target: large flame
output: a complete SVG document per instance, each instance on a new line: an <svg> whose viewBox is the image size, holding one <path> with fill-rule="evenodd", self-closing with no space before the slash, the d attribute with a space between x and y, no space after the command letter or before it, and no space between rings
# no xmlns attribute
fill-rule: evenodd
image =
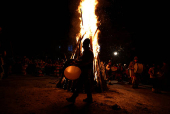
<svg viewBox="0 0 170 114"><path fill-rule="evenodd" d="M80 12L81 17L79 18L81 22L80 25L80 33L77 37L77 42L80 37L80 34L82 37L84 33L85 34L82 40L82 43L85 39L86 38L90 38L92 41L92 47L95 59L98 55L99 49L98 40L98 36L99 30L97 30L97 25L98 21L97 20L97 16L95 15L95 11L97 3L98 3L97 0L82 0L80 3L79 7L78 8L79 14ZM80 50L83 51L83 49Z"/></svg>
<svg viewBox="0 0 170 114"><path fill-rule="evenodd" d="M99 50L98 37L98 33L101 31L99 31L97 26L98 22L98 19L96 15L95 16L96 5L98 4L97 0L81 0L80 4L78 8L78 12L80 13L80 18L79 18L81 23L80 24L80 33L77 35L76 40L78 41L81 35L82 37L83 35L83 38L81 42L81 46L82 44L82 42L87 38L89 38L91 41L91 46L92 46L91 48L94 54L94 66L95 66L93 70L94 70L94 73L96 73L97 58L98 56ZM81 52L83 52L82 46L81 48Z"/></svg>

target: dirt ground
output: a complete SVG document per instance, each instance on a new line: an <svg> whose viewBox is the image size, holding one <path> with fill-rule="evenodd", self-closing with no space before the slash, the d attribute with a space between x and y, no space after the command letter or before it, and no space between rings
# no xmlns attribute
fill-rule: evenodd
<svg viewBox="0 0 170 114"><path fill-rule="evenodd" d="M40 77L36 77L29 75L25 76L17 75L12 75L6 79L0 80L0 114L73 114L71 113L78 114L109 114L113 113L124 114L146 114L150 113L155 114L170 114L170 92L165 92L163 90L161 94L153 93L151 91L151 86L145 85L140 85L138 89L132 89L131 86L126 83L120 84L115 81L112 81L113 85L109 85L109 90L102 93L93 93L93 104L88 104L82 101L87 95L82 93L77 97L75 104L72 104L66 101L66 98L71 97L72 93L68 91L61 88L56 88L56 84L58 81L57 77L48 76Z"/></svg>

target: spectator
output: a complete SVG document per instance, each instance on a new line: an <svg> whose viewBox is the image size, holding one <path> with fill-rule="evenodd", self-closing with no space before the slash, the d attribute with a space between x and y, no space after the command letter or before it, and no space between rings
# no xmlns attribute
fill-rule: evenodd
<svg viewBox="0 0 170 114"><path fill-rule="evenodd" d="M100 66L101 73L104 80L106 80L106 76L105 67L103 61L101 61Z"/></svg>
<svg viewBox="0 0 170 114"><path fill-rule="evenodd" d="M111 62L110 60L106 66L106 80L109 80L109 84L111 84L111 79L110 81L112 71L111 70Z"/></svg>
<svg viewBox="0 0 170 114"><path fill-rule="evenodd" d="M138 73L134 73L134 65L138 62L138 58L139 57L135 56L133 61L131 61L129 65L130 73L130 82L128 83L132 83L132 88L138 88L139 81L139 77L140 77Z"/></svg>
<svg viewBox="0 0 170 114"><path fill-rule="evenodd" d="M127 81L128 73L128 69L126 64L124 64L122 74L122 80Z"/></svg>
<svg viewBox="0 0 170 114"><path fill-rule="evenodd" d="M121 82L122 81L122 77L123 67L122 68L121 63L119 63L117 69L116 75L115 79L119 81L117 82Z"/></svg>
<svg viewBox="0 0 170 114"><path fill-rule="evenodd" d="M117 67L114 63L111 67L111 79L115 79L116 71L117 71Z"/></svg>
<svg viewBox="0 0 170 114"><path fill-rule="evenodd" d="M0 79L5 78L9 77L8 76L9 70L9 65L10 67L9 63L9 59L8 54L4 48L5 47L1 46L1 41L0 43L0 59L1 63L0 61L1 69L0 67L1 72L0 70L1 74L1 75Z"/></svg>
<svg viewBox="0 0 170 114"><path fill-rule="evenodd" d="M153 87L152 88L152 92L160 92L160 82L159 78L158 78L161 70L158 64L157 67L154 63L153 66L149 69L148 73L150 74L150 79L152 80L150 80Z"/></svg>
<svg viewBox="0 0 170 114"><path fill-rule="evenodd" d="M163 74L162 79L163 83L162 81L162 88L166 90L170 87L169 80L170 80L169 73L169 67L167 63L168 62L163 62L163 65L161 69Z"/></svg>

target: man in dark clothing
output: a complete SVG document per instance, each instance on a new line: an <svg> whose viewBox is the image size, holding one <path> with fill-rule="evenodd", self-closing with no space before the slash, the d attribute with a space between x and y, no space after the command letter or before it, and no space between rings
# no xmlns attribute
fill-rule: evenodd
<svg viewBox="0 0 170 114"><path fill-rule="evenodd" d="M83 45L84 50L83 54L80 58L80 62L78 66L80 67L82 72L77 82L77 86L76 89L71 97L66 99L69 102L73 102L74 104L76 97L78 97L81 87L82 89L82 87L84 83L85 90L87 94L87 98L82 101L89 103L92 103L92 99L91 84L92 81L90 81L94 78L92 74L91 76L93 68L93 57L94 59L93 53L90 49L89 46L90 42L90 38L89 40L88 38L84 40Z"/></svg>

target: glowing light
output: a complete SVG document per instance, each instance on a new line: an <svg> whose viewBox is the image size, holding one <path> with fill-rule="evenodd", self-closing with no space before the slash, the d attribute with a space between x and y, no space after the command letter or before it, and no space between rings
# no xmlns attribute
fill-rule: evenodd
<svg viewBox="0 0 170 114"><path fill-rule="evenodd" d="M79 7L78 8L78 12L80 13L81 17L79 18L81 23L80 24L80 33L78 35L76 39L78 40L80 35L83 36L84 33L86 33L83 38L81 42L81 43L86 39L84 38L88 38L92 40L92 47L91 47L93 51L95 59L98 55L99 49L98 40L98 36L99 30L97 30L97 25L98 21L97 20L97 16L95 15L95 11L97 3L98 3L97 0L82 0L80 3ZM82 52L83 52L82 48L81 51Z"/></svg>
<svg viewBox="0 0 170 114"><path fill-rule="evenodd" d="M114 52L115 57L117 55L119 54L116 52Z"/></svg>
<svg viewBox="0 0 170 114"><path fill-rule="evenodd" d="M80 5L79 3L78 10L77 8L79 15L80 13L80 31L78 35L77 33L76 40L78 42L80 37L81 39L82 37L80 48L80 52L82 53L83 51L82 44L85 39L88 38L90 39L90 47L92 50L94 55L94 59L93 64L94 62L93 71L94 75L95 73L95 78L97 78L97 69L98 71L97 67L99 66L98 63L98 54L100 50L100 47L98 43L98 35L100 31L98 29L97 25L99 22L97 21L98 19L96 15L95 16L96 5L98 4L97 0L81 0ZM74 59L75 58L75 54L76 53L72 54L71 59ZM73 51L76 52L77 52L77 50Z"/></svg>
<svg viewBox="0 0 170 114"><path fill-rule="evenodd" d="M83 38L81 42L81 46L83 42L86 38L89 38L91 41L91 48L93 52L94 56L94 67L93 72L95 73L95 77L97 77L97 69L96 65L97 67L97 62L98 54L100 50L100 47L98 43L98 35L100 31L98 29L97 25L99 22L97 21L98 19L96 15L95 16L96 5L98 4L97 0L81 0L80 5L79 3L78 11L80 15L80 33L77 35L76 40L77 42L81 35L82 37L83 35ZM81 53L83 52L83 48L81 47L80 46Z"/></svg>

